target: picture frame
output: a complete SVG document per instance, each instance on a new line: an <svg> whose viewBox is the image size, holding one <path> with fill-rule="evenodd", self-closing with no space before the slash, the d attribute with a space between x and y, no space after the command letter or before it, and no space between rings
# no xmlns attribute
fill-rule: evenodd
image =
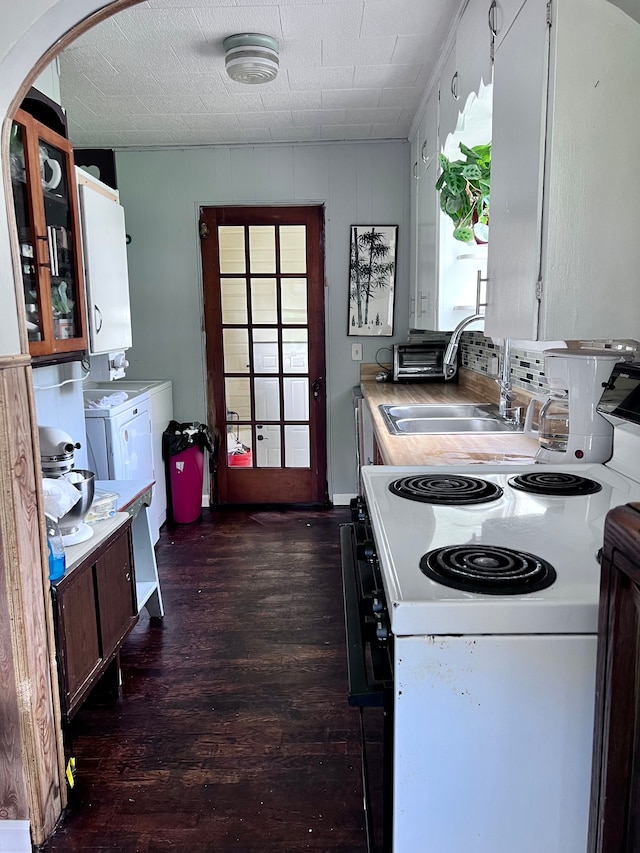
<svg viewBox="0 0 640 853"><path fill-rule="evenodd" d="M397 257L397 225L352 225L350 236L348 317L348 336L393 336L393 329L395 292L395 280Z"/></svg>

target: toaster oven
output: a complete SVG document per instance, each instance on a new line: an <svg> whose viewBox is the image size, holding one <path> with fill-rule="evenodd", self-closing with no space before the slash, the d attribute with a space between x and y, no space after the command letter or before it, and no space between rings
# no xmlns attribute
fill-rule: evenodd
<svg viewBox="0 0 640 853"><path fill-rule="evenodd" d="M393 381L427 381L444 382L446 379L444 367L444 357L447 345L447 341L434 341L426 343L396 344L393 347Z"/></svg>

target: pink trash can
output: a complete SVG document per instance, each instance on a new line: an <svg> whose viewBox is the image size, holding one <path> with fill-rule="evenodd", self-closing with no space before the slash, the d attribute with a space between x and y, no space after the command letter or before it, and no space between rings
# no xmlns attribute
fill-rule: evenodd
<svg viewBox="0 0 640 853"><path fill-rule="evenodd" d="M202 510L202 492L204 461L204 451L195 445L169 458L171 502L173 520L178 523L191 523L200 517Z"/></svg>

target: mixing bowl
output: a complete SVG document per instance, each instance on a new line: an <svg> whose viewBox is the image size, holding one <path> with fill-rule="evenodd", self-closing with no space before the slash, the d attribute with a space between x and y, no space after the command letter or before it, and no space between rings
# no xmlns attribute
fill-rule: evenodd
<svg viewBox="0 0 640 853"><path fill-rule="evenodd" d="M80 524L84 519L93 501L95 488L95 474L89 470L75 469L65 474L65 479L72 483L77 490L81 493L81 498L58 522L62 536L76 533Z"/></svg>

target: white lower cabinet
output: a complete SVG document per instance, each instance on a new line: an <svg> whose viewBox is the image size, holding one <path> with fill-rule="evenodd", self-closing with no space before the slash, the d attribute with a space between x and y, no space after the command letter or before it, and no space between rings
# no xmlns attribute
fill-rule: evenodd
<svg viewBox="0 0 640 853"><path fill-rule="evenodd" d="M620 10L604 0L527 0L496 49L494 71L491 208L485 331L488 335L532 340L640 338L640 289L637 285L637 194L630 186L629 162L640 140L640 112L635 105L635 95L640 89L640 29Z"/></svg>

